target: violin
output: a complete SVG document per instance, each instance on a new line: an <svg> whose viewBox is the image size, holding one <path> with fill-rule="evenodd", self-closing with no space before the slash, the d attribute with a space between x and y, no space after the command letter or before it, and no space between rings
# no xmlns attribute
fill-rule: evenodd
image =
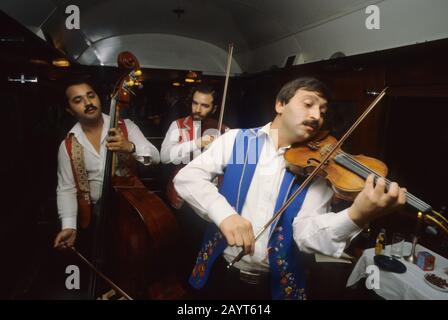
<svg viewBox="0 0 448 320"><path fill-rule="evenodd" d="M364 187L365 181L370 174L375 175L375 180L381 177L386 177L388 172L387 166L381 161L377 159L363 155L351 155L338 148L330 159L326 160L322 170L318 175L328 180L335 192L336 196L344 200L352 201ZM284 156L289 170L298 175L305 176L314 170L317 165L321 163L323 159L332 148L337 144L337 140L326 131L319 134L311 141L294 145L286 151ZM424 213L432 210L431 206L407 191L406 198L407 204L419 211ZM385 178L387 190L391 182Z"/></svg>
<svg viewBox="0 0 448 320"><path fill-rule="evenodd" d="M223 134L228 128L227 126L223 125L221 126L221 130L218 131L219 123L219 121L213 118L209 117L207 117L207 118L201 121L201 136L206 135L214 135L212 136Z"/></svg>

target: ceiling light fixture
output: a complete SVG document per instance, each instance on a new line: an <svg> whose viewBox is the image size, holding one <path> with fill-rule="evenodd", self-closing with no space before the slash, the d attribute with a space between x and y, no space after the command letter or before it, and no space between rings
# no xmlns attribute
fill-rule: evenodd
<svg viewBox="0 0 448 320"><path fill-rule="evenodd" d="M52 62L54 66L59 67L70 67L70 63L69 60L68 60L64 58L57 58L59 59L54 59Z"/></svg>
<svg viewBox="0 0 448 320"><path fill-rule="evenodd" d="M198 72L190 71L186 74L184 81L188 83L200 82L199 76Z"/></svg>

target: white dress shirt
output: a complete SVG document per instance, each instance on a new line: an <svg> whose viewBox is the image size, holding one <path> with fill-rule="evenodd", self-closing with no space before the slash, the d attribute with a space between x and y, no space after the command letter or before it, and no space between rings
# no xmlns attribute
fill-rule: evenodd
<svg viewBox="0 0 448 320"><path fill-rule="evenodd" d="M57 200L58 212L62 225L62 229L71 228L76 230L77 213L78 209L76 184L74 178L68 153L65 145L65 141L62 141L58 154L58 173ZM104 166L106 155L106 140L111 118L107 115L103 114L102 115L104 121L101 136L101 142L100 153L97 152L84 133L79 122L69 131L74 134L79 143L83 146L84 152L84 160L90 188L90 196L93 203L97 202L101 193L104 170ZM152 164L156 164L160 162L160 156L157 148L148 141L138 127L131 121L126 119L125 122L128 133L128 140L134 143L136 152L132 154L136 160L146 165ZM146 161L149 157L150 161Z"/></svg>
<svg viewBox="0 0 448 320"><path fill-rule="evenodd" d="M193 158L197 157L201 152L201 148L198 147L195 141L199 136L200 138L201 121L193 121L193 140L187 142L188 133L186 129L181 130L178 126L177 121L173 121L170 126L162 143L161 150L161 162L166 164L171 163L176 165L179 164L188 164L191 160L191 153L193 153ZM184 141L182 142L179 141L179 137L184 137Z"/></svg>
<svg viewBox="0 0 448 320"><path fill-rule="evenodd" d="M332 256L339 257L348 244L361 230L349 217L347 209L337 213L329 212L333 191L324 179L317 178L309 187L301 209L293 223L293 236L300 250L307 253L318 252ZM199 215L205 219L213 222L218 226L229 216L237 213L234 209L220 193L214 184L210 182L217 174L223 174L224 169L230 158L238 130L230 130L211 144L210 148L192 161L178 173L174 180L175 189L181 197L188 202ZM272 217L281 182L285 171L285 161L283 155L287 148L277 148L273 140L276 132L270 130L270 122L259 130L259 135L267 135L241 214L246 219L252 223L254 234L258 232L267 221ZM255 251L253 256L246 255L235 267L249 271L268 271L269 267L267 248L269 237L267 229L255 244ZM240 252L240 248L228 246L224 252L224 257L230 262Z"/></svg>

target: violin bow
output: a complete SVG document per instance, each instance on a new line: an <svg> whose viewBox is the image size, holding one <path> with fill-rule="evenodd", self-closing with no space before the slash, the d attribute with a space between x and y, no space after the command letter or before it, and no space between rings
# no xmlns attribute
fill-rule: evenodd
<svg viewBox="0 0 448 320"><path fill-rule="evenodd" d="M343 143L351 134L358 126L368 115L385 95L388 88L386 87L375 99L370 105L347 131L343 136L334 146L323 159L319 164L307 177L299 187L286 201L283 205L272 217L257 233L255 236L255 241L257 241L260 237L283 213L292 202L300 193L312 180L320 171L330 158L340 147ZM243 256L246 255L244 248L227 266L227 268L231 268L236 262L240 261Z"/></svg>
<svg viewBox="0 0 448 320"><path fill-rule="evenodd" d="M229 45L227 61L226 75L225 80L223 95L221 106L219 119L218 124L218 131L220 135L221 133L223 120L224 112L225 105L227 92L230 73L232 60L234 45L235 44L231 43Z"/></svg>

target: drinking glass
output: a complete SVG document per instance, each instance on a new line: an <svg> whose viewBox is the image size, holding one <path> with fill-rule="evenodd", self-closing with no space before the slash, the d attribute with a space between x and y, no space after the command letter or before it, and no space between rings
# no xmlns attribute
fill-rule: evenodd
<svg viewBox="0 0 448 320"><path fill-rule="evenodd" d="M398 233L394 233L392 238L391 247L391 251L390 253L392 257L399 259L402 257L403 253L403 248L405 240L405 238L402 234Z"/></svg>

